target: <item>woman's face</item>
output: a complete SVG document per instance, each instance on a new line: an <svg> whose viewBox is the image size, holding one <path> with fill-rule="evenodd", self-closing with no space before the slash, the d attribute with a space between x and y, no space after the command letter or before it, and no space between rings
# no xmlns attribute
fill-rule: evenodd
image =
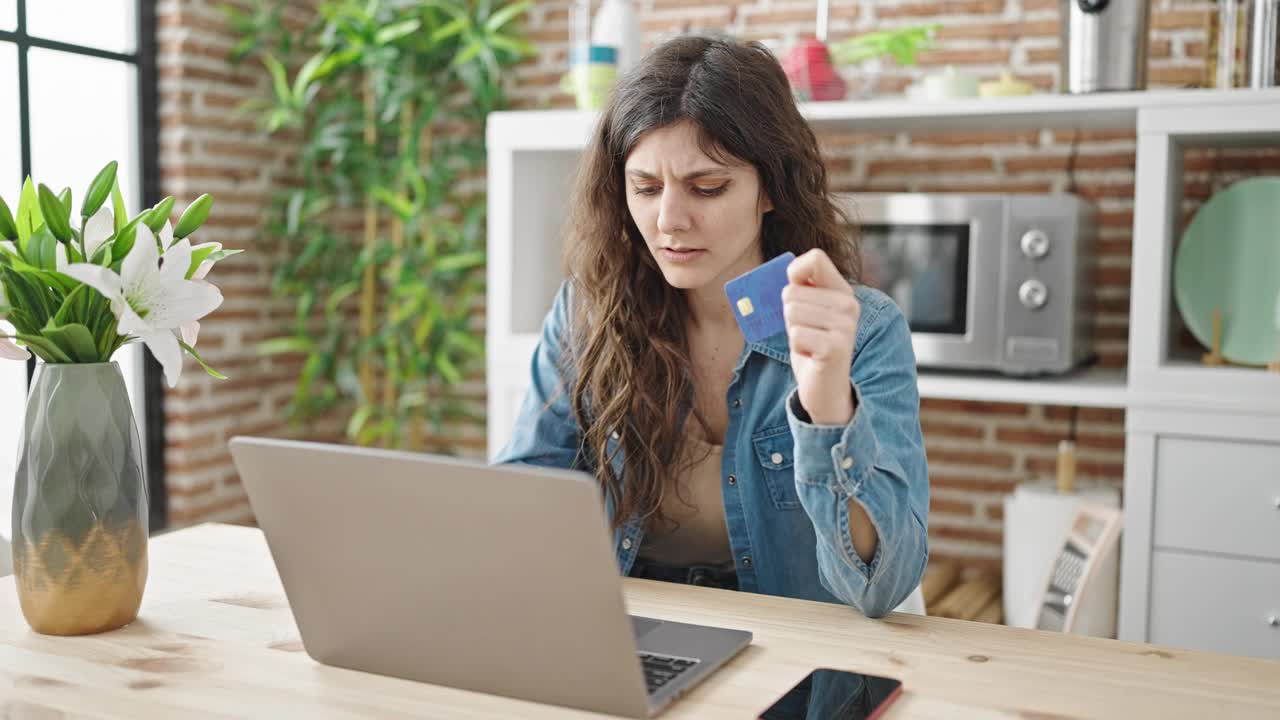
<svg viewBox="0 0 1280 720"><path fill-rule="evenodd" d="M669 285L686 291L719 286L762 262L760 238L763 215L773 207L762 191L757 170L746 162L726 165L707 156L699 149L697 132L691 123L684 122L652 131L642 136L628 157L624 166L627 202L630 213Z"/></svg>

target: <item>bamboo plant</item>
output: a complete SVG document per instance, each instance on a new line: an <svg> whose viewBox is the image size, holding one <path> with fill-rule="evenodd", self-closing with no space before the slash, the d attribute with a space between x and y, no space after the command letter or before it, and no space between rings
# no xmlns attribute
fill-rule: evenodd
<svg viewBox="0 0 1280 720"><path fill-rule="evenodd" d="M267 219L267 234L281 243L271 288L294 302L293 332L262 344L263 353L302 353L305 358L287 414L296 421L349 409L348 436L357 443L417 449L428 434L438 437L462 423L481 423L484 419L468 410L460 389L483 368L483 344L477 316L483 300L485 255L484 128L487 114L504 106L503 73L533 49L515 30L529 2L503 4L486 0L334 0L320 3L314 22L296 31L286 27L278 3L261 2L247 11L226 9L239 36L232 60L259 59L271 79L271 95L249 105L269 133L300 133L297 185L278 192Z"/></svg>

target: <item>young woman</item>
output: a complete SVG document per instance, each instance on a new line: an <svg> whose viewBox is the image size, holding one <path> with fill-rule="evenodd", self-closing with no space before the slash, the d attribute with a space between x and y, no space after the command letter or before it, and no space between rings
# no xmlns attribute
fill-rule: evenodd
<svg viewBox="0 0 1280 720"><path fill-rule="evenodd" d="M875 618L901 605L921 581L927 555L928 480L919 421L915 363L906 320L887 295L857 284L860 258L829 195L826 174L815 136L799 113L780 65L762 45L683 36L654 49L615 87L581 167L571 211L568 275L546 320L532 364L532 384L511 440L495 460L577 469L592 473L602 486L620 568L623 574L848 604ZM725 282L786 251L795 253L783 298L786 333L746 344L724 290Z"/></svg>

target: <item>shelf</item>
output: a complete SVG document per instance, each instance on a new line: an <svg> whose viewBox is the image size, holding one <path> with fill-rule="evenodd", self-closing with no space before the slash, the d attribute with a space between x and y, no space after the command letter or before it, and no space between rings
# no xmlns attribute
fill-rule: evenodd
<svg viewBox="0 0 1280 720"><path fill-rule="evenodd" d="M1108 408L1126 408L1128 398L1126 378L1124 370L1089 369L1058 377L1020 378L968 374L932 372L925 370L918 371L918 386L922 398Z"/></svg>
<svg viewBox="0 0 1280 720"><path fill-rule="evenodd" d="M801 112L817 131L852 132L917 131L953 131L1039 129L1138 130L1140 110L1183 109L1193 113L1211 113L1220 120L1225 112L1247 118L1252 105L1280 103L1280 87L1262 90L1163 90L1072 95L1050 94L996 98L965 98L935 102L906 100L901 98L800 104ZM487 137L490 149L582 151L598 115L593 112L565 110L501 112L490 114Z"/></svg>
<svg viewBox="0 0 1280 720"><path fill-rule="evenodd" d="M921 370L917 373L920 397L937 399L1111 408L1126 408L1128 395L1125 372L1121 370L1101 369L1088 369L1063 376L1026 379L993 375ZM514 374L528 373L528 362L538 341L537 334L514 334L501 339L491 338L492 366Z"/></svg>

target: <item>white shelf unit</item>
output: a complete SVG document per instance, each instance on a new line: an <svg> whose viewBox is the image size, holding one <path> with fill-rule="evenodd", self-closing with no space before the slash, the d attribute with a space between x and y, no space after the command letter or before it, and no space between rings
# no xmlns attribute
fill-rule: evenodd
<svg viewBox="0 0 1280 720"><path fill-rule="evenodd" d="M1176 441L1201 438L1207 451L1223 453L1221 477L1198 478L1205 483L1231 483L1233 471L1250 475L1252 492L1275 495L1250 498L1255 503L1280 495L1280 376L1252 369L1205 368L1170 355L1171 260L1181 195L1181 151L1192 142L1280 142L1280 87L1269 90L1124 92L1078 96L1054 95L927 102L887 100L809 104L800 108L818 132L968 132L974 129L1116 129L1138 133L1132 288L1129 321L1129 364L1127 372L1092 370L1052 379L1015 379L921 372L919 387L923 397L1036 404L1118 407L1126 410L1125 527L1120 605L1120 636L1125 639L1195 644L1200 640L1169 633L1171 615L1188 606L1170 595L1185 586L1185 568L1204 569L1153 543L1153 532L1170 521L1157 515L1157 488L1180 487L1169 457L1178 457ZM506 442L528 382L529 362L543 319L562 280L562 227L572 175L598 116L578 111L522 111L489 115L489 173L488 367L490 455ZM1228 635L1218 647L1237 652L1268 653L1257 641L1241 641ZM1267 557L1248 557L1222 569L1225 578L1243 568L1272 568ZM1253 464L1234 468L1233 451L1241 442L1262 454L1249 455ZM1222 533L1239 533L1229 516L1195 519L1215 523ZM1275 464L1268 469L1256 459L1275 448ZM1256 587L1240 603L1272 602L1257 595ZM1248 631L1280 633L1251 623ZM1257 582L1280 583L1271 574Z"/></svg>
<svg viewBox="0 0 1280 720"><path fill-rule="evenodd" d="M1134 230L1133 284L1130 317L1129 372L1090 370L1060 378L1020 379L920 372L920 390L923 397L972 400L1124 408L1194 407L1266 414L1280 407L1280 378L1255 370L1203 368L1167 359L1170 264L1176 195L1180 190L1179 142L1230 136L1264 139L1280 135L1280 89L1178 90L1072 95L1045 94L1020 97L921 102L894 99L852 102L802 104L802 113L818 131L948 131L1028 129L1104 129L1136 131L1139 137ZM539 329L562 278L562 232L571 178L598 117L596 113L563 110L504 112L490 115L487 130L489 211L488 224L488 435L491 454L506 441L527 382L528 363Z"/></svg>

